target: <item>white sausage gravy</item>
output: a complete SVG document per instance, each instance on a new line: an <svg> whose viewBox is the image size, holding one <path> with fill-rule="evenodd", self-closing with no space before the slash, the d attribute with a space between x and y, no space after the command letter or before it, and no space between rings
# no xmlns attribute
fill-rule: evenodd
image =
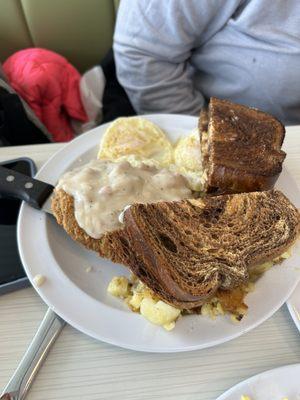
<svg viewBox="0 0 300 400"><path fill-rule="evenodd" d="M57 189L62 189L74 198L75 217L80 227L90 236L94 238L100 238L103 233L120 228L122 224L119 219L120 214L126 206L135 203L149 203L153 202L179 200L193 197L192 192L188 187L186 179L181 175L165 169L160 170L154 167L145 165L142 162L140 167L132 167L128 161L116 162L112 162L100 160L93 160L87 164L64 174L58 182Z"/></svg>

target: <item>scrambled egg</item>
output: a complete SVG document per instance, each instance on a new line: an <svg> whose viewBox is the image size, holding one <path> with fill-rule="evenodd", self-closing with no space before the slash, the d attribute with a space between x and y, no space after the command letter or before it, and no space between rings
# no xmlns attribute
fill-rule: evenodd
<svg viewBox="0 0 300 400"><path fill-rule="evenodd" d="M151 290L136 278L132 277L131 283L126 277L114 277L110 283L107 290L112 295L125 299L126 304L135 312L138 312L152 323L163 327L170 332L175 326L175 322L181 313L182 311L160 300L153 294Z"/></svg>
<svg viewBox="0 0 300 400"><path fill-rule="evenodd" d="M105 159L114 161L118 161L122 157L128 157L133 155L142 160L145 159L152 159L158 162L160 167L165 167L169 165L173 162L173 148L171 143L167 138L164 132L156 125L146 119L139 117L121 117L112 122L104 134L101 142L98 157L100 159Z"/></svg>

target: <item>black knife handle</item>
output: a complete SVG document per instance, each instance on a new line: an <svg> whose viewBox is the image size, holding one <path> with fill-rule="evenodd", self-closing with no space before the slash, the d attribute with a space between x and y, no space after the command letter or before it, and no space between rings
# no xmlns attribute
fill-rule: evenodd
<svg viewBox="0 0 300 400"><path fill-rule="evenodd" d="M54 187L51 185L35 179L23 174L7 168L0 166L0 193L8 197L16 198L22 200L26 202L31 206L37 209L41 209L44 203L53 191Z"/></svg>

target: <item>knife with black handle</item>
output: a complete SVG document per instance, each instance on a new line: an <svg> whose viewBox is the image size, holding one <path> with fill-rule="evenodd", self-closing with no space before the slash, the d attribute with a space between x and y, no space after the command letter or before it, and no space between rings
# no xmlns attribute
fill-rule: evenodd
<svg viewBox="0 0 300 400"><path fill-rule="evenodd" d="M9 197L18 198L16 199L22 200L29 204L32 207L52 214L50 204L51 206L51 196L54 190L54 186L50 184L43 182L13 170L0 166L0 194Z"/></svg>
<svg viewBox="0 0 300 400"><path fill-rule="evenodd" d="M49 308L41 324L28 349L16 370L11 379L0 396L0 400L24 400L34 379L38 372L49 351L65 324L65 322ZM51 198L54 188L51 184L46 183L30 177L14 170L0 166L0 196L16 198L24 201L29 204L33 208L51 213Z"/></svg>

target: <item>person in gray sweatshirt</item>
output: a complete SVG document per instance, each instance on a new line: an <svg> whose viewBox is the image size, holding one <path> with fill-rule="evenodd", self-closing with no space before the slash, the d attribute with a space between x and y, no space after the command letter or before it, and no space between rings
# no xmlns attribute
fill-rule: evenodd
<svg viewBox="0 0 300 400"><path fill-rule="evenodd" d="M300 0L121 0L117 18L113 44L118 80L125 89L137 113L175 113L196 115L211 96L228 99L232 101L255 107L272 114L287 124L300 124Z"/></svg>

